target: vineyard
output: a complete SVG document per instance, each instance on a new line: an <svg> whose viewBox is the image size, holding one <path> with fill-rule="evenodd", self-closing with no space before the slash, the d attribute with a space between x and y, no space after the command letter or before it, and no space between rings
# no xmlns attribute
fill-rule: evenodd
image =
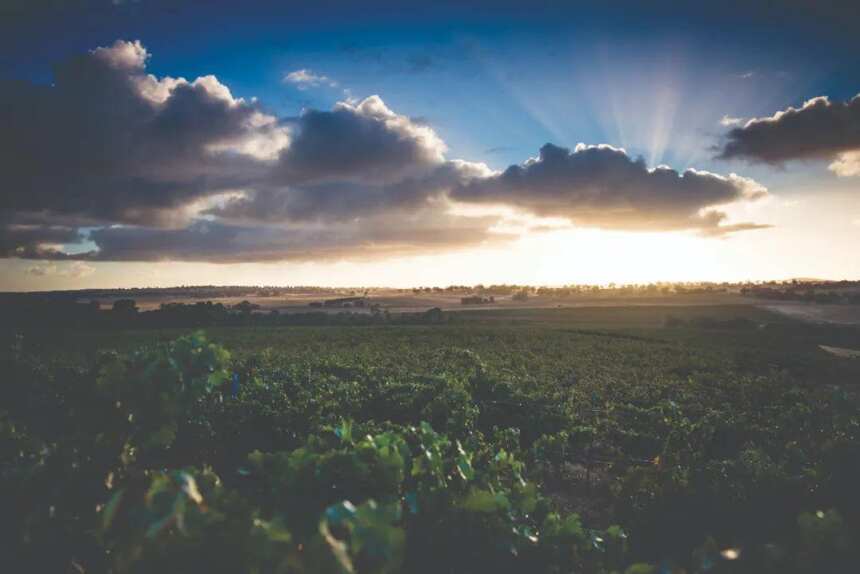
<svg viewBox="0 0 860 574"><path fill-rule="evenodd" d="M8 572L494 573L855 572L860 565L860 361L827 354L819 345L860 349L860 330L802 324L751 307L557 309L454 313L435 324L389 324L113 331L4 332L0 359L3 376L0 412L0 553Z"/></svg>

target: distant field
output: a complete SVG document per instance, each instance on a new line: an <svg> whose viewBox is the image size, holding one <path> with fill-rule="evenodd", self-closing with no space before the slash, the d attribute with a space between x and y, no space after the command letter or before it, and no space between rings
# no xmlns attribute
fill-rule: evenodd
<svg viewBox="0 0 860 574"><path fill-rule="evenodd" d="M462 305L461 300L462 294L413 294L391 289L371 291L368 296L368 304L375 304L392 312L416 312L438 307L444 310L529 309L605 306L676 306L750 304L750 300L735 294L721 294L645 296L592 295L586 294L562 298L545 296L532 296L524 301L514 301L511 296L497 296L495 302L490 304ZM360 293L333 291L329 293L293 293L283 296L202 297L194 298L156 294L134 297L140 310L156 309L164 303L192 303L205 300L226 305L234 305L244 300L259 305L263 311L277 310L281 312L305 312L311 308L309 304ZM107 297L99 299L103 306L110 306L114 300L127 297L119 294L115 297ZM326 308L326 312L341 312L342 308ZM369 312L369 309L356 308L351 310L357 312Z"/></svg>
<svg viewBox="0 0 860 574"><path fill-rule="evenodd" d="M850 325L860 325L860 306L854 305L825 305L810 303L793 303L774 303L762 304L763 308L797 319L814 322Z"/></svg>
<svg viewBox="0 0 860 574"><path fill-rule="evenodd" d="M533 295L524 301L514 301L511 296L498 296L493 304L461 304L461 294L413 294L391 289L372 291L367 298L367 306L346 309L355 313L371 313L370 305L378 305L379 309L394 313L409 312L422 312L435 307L447 311L488 313L491 317L498 311L510 311L527 312L521 316L533 320L565 321L569 315L555 313L531 315L527 311L540 310L564 310L608 307L613 308L656 307L660 308L701 307L735 307L737 312L740 307L759 308L789 317L805 321L851 325L860 325L860 305L829 305L795 302L764 302L732 293L651 296L581 295L563 298ZM260 312L303 313L310 310L337 313L343 312L345 308L311 308L310 303L347 296L351 294L333 290L331 293L294 293L284 296L203 297L193 298L154 294L135 297L136 305L143 311L154 310L167 303L181 303L192 304L198 301L210 301L230 307L246 300L260 306ZM634 311L627 311L625 320L640 321L654 313L647 311L638 314ZM109 307L116 300L123 296L100 298L103 308ZM620 320L610 313L599 315L599 321L606 320L614 324ZM763 316L750 309L750 315ZM588 312L581 317L591 317Z"/></svg>
<svg viewBox="0 0 860 574"><path fill-rule="evenodd" d="M655 328L663 326L668 318L674 317L686 320L707 317L718 319L742 318L762 322L781 322L786 320L778 315L753 305L740 303L728 304L712 299L703 299L693 303L676 301L667 298L657 303L644 301L630 302L595 301L540 307L495 307L452 309L460 312L455 315L469 321L506 321L540 323L551 325L567 325L609 329Z"/></svg>
<svg viewBox="0 0 860 574"><path fill-rule="evenodd" d="M474 349L499 355L502 360L532 361L537 369L575 359L575 351L546 358L544 343L567 345L572 340L588 340L594 349L605 349L608 354L620 344L626 348L633 342L634 354L618 358L605 357L608 362L622 361L636 369L642 351L653 346L705 351L732 361L741 356L765 369L774 367L791 369L822 382L856 373L860 381L860 364L849 365L845 360L822 350L821 345L860 349L860 329L811 324L750 304L638 305L611 306L606 302L594 306L536 307L508 308L490 305L479 308L456 309L444 323L436 325L404 325L400 324L305 326L257 326L213 327L205 330L210 337L240 354L266 352L285 354L328 356L331 352L361 354L371 350L374 355L396 355L396 349L423 352L451 346ZM171 340L193 330L187 328L113 331L58 331L43 333L37 336L40 352L70 358L89 354L99 349L128 349L143 344ZM698 369L697 359L689 358L689 369ZM506 348L502 341L516 341L516 347ZM672 321L679 323L673 327L665 326Z"/></svg>

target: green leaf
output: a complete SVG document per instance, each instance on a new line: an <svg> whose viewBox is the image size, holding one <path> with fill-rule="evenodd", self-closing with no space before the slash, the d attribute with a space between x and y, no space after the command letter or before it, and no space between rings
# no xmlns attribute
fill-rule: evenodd
<svg viewBox="0 0 860 574"><path fill-rule="evenodd" d="M483 489L472 488L461 506L465 509L476 512L490 513L499 510L500 501L495 494Z"/></svg>
<svg viewBox="0 0 860 574"><path fill-rule="evenodd" d="M352 432L353 428L353 422L350 420L343 420L340 426L335 429L335 435L339 438L344 442L349 443L353 442L353 436Z"/></svg>

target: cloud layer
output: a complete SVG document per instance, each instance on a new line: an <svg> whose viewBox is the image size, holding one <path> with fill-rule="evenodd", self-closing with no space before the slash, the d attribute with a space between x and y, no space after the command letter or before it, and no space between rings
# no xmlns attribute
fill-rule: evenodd
<svg viewBox="0 0 860 574"><path fill-rule="evenodd" d="M91 275L96 271L94 267L82 261L75 261L66 264L44 263L32 266L26 269L27 274L38 277L57 276L79 279Z"/></svg>
<svg viewBox="0 0 860 574"><path fill-rule="evenodd" d="M512 165L502 173L475 180L460 186L453 193L453 198L468 202L498 203L516 206L540 216L565 217L577 225L615 229L650 230L701 229L709 234L742 229L734 227L719 227L726 215L713 207L739 201L759 199L768 192L754 181L732 174L728 177L691 169L681 173L667 167L648 169L643 160L630 158L623 150L605 145L596 146L578 145L574 151L547 143L540 150L539 156L519 165Z"/></svg>
<svg viewBox="0 0 860 574"><path fill-rule="evenodd" d="M228 262L376 256L437 251L511 239L499 230L502 217L483 206L500 204L529 217L561 218L575 225L634 230L695 230L711 236L760 227L750 223L728 223L720 205L759 198L767 192L753 180L692 170L679 173L668 168L648 169L642 161L610 146L578 146L574 151L546 144L537 157L496 174L484 164L448 158L445 143L430 126L393 111L377 96L339 103L330 110L307 110L298 117L284 118L267 112L258 102L237 98L213 75L194 79L156 77L146 72L147 52L139 42L119 42L60 63L52 86L7 81L0 89L0 187L0 257L97 261L168 260ZM301 69L291 82L321 82L326 79ZM67 248L85 239L92 248Z"/></svg>
<svg viewBox="0 0 860 574"><path fill-rule="evenodd" d="M790 107L769 117L752 119L742 126L729 131L718 157L725 159L742 159L773 164L779 164L794 160L831 160L830 169L838 175L847 176L860 174L860 94L845 102L831 102L825 95L811 99L798 108Z"/></svg>

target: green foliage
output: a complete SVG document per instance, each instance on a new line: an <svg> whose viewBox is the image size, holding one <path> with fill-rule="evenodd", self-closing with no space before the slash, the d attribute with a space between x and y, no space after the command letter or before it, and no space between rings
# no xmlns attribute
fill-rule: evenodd
<svg viewBox="0 0 860 574"><path fill-rule="evenodd" d="M450 564L453 571L470 571L481 564L493 564L507 572L552 565L577 564L586 558L599 567L611 552L588 543L599 536L583 528L577 516L547 515L542 524L532 517L540 499L536 487L521 478L522 464L502 451L488 467L472 468L469 453L425 424L398 432L389 431L354 442L342 430L351 426L346 422L337 428L336 441L327 436L312 437L305 446L289 452L250 454L240 481L228 488L209 470L147 471L139 482L123 484L102 509L101 536L117 571L171 570L188 563L189 555L218 556L219 564L242 564L247 572L331 571L336 572L378 572L409 571L433 571L440 564ZM457 523L470 525L453 536L449 529ZM462 554L463 536L467 536L471 553ZM227 528L233 533L228 542L219 531ZM610 539L619 535L610 527L603 536Z"/></svg>
<svg viewBox="0 0 860 574"><path fill-rule="evenodd" d="M860 419L856 387L811 380L790 362L772 364L770 352L751 345L740 359L732 342L669 339L645 334L582 332L526 325L446 326L278 331L236 330L230 353L200 333L122 353L109 352L68 361L26 352L20 342L2 360L4 402L0 406L0 552L21 564L17 571L157 572L629 572L843 572L857 564Z"/></svg>

